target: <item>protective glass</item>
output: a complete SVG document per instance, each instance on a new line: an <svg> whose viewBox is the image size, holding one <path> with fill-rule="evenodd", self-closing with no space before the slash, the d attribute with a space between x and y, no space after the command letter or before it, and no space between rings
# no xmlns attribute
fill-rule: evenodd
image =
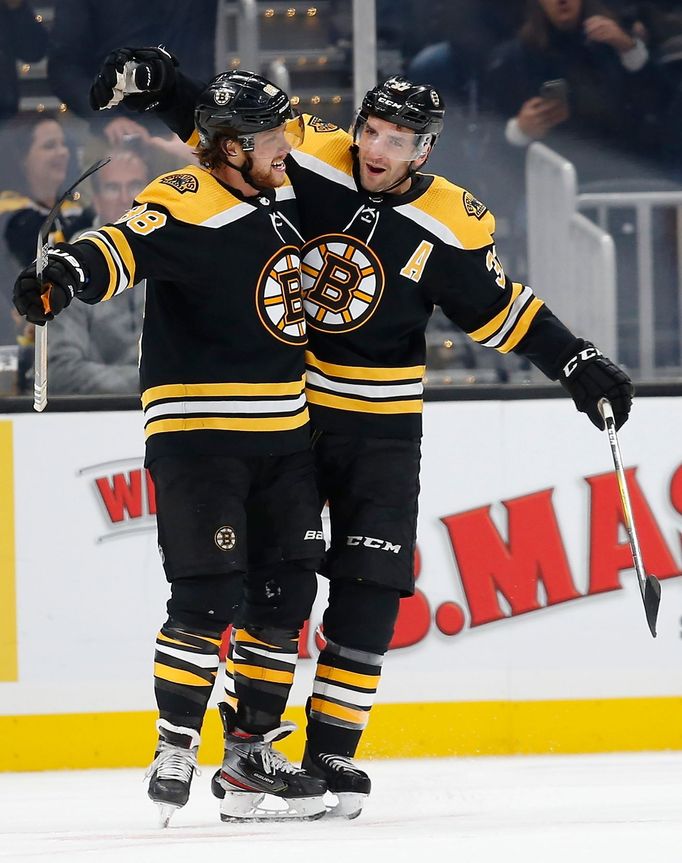
<svg viewBox="0 0 682 863"><path fill-rule="evenodd" d="M256 133L253 137L252 158L260 160L270 160L284 149L288 151L300 146L304 138L304 124L302 116L298 116L273 129Z"/></svg>
<svg viewBox="0 0 682 863"><path fill-rule="evenodd" d="M399 131L394 128L379 130L372 122L372 117L366 118L358 115L354 127L354 142L364 151L370 151L381 154L391 159L410 162L426 154L432 138L432 134L424 134L408 131Z"/></svg>
<svg viewBox="0 0 682 863"><path fill-rule="evenodd" d="M109 181L101 182L96 193L99 196L107 200L122 198L131 201L143 190L146 184L146 180L134 180L124 183L123 182Z"/></svg>

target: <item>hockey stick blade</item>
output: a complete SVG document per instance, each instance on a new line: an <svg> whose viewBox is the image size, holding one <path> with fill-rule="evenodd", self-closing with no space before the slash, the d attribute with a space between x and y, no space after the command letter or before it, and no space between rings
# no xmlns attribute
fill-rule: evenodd
<svg viewBox="0 0 682 863"><path fill-rule="evenodd" d="M60 197L50 211L42 224L38 234L36 260L36 275L39 281L43 284L42 274L44 269L49 248L48 238L59 211L66 198L74 191L79 184L110 161L110 157L105 157L92 164ZM33 408L38 412L42 412L47 404L47 323L43 326L36 327L34 365L34 395ZM50 312L49 297L50 286L47 285L42 297L45 312Z"/></svg>
<svg viewBox="0 0 682 863"><path fill-rule="evenodd" d="M603 398L599 403L599 409L604 419L609 440L619 488L625 525L648 625L652 636L656 637L656 626L661 594L661 584L655 576L645 574L639 543L635 527L631 503L618 440L615 425L615 420L611 405L607 399Z"/></svg>
<svg viewBox="0 0 682 863"><path fill-rule="evenodd" d="M659 581L654 575L647 575L643 600L648 625L653 637L657 636L656 627L657 619L661 595L661 586Z"/></svg>

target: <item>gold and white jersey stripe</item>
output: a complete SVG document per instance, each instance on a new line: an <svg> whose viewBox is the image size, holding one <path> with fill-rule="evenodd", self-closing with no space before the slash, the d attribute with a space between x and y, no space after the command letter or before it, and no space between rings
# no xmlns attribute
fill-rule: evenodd
<svg viewBox="0 0 682 863"><path fill-rule="evenodd" d="M98 230L89 231L84 233L79 237L79 241L88 241L97 247L104 258L109 276L109 282L102 301L107 300L135 284L135 272L136 268L134 255L126 238L122 231L115 227L103 227Z"/></svg>
<svg viewBox="0 0 682 863"><path fill-rule="evenodd" d="M386 368L350 366L320 361L311 351L306 351L306 393L309 403L327 407L366 413L392 414L421 413L423 406L423 376L426 367L422 365Z"/></svg>
<svg viewBox="0 0 682 863"><path fill-rule="evenodd" d="M298 380L282 383L220 383L174 384L153 387L144 391L142 397L146 439L157 433L207 430L262 432L287 431L303 427L309 420L304 391L304 377Z"/></svg>
<svg viewBox="0 0 682 863"><path fill-rule="evenodd" d="M470 338L483 346L493 348L502 353L507 353L515 347L527 333L533 320L543 305L543 301L536 297L530 287L514 282L508 304L488 322L474 331L467 334Z"/></svg>

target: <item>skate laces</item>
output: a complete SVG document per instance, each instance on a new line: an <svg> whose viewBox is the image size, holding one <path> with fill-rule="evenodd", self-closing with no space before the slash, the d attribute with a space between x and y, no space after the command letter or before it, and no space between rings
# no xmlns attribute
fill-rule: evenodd
<svg viewBox="0 0 682 863"><path fill-rule="evenodd" d="M258 747L261 762L266 773L273 774L277 771L289 774L298 774L302 771L294 765L281 753L272 749L270 743L262 744Z"/></svg>
<svg viewBox="0 0 682 863"><path fill-rule="evenodd" d="M276 750L272 749L272 741L281 739L296 729L295 723L285 722L282 725L264 734L262 741L253 744L254 748L260 756L265 772L271 774L278 770L284 773L291 774L296 774L302 772L301 769L292 764L284 755Z"/></svg>
<svg viewBox="0 0 682 863"><path fill-rule="evenodd" d="M177 746L161 741L159 750L154 760L145 774L145 779L156 771L156 778L163 780L176 780L182 782L189 782L194 772L201 776L197 761L197 750L193 748L189 749Z"/></svg>
<svg viewBox="0 0 682 863"><path fill-rule="evenodd" d="M363 772L357 768L349 757L326 753L321 753L318 757L321 762L327 767L338 772L349 771L359 775Z"/></svg>

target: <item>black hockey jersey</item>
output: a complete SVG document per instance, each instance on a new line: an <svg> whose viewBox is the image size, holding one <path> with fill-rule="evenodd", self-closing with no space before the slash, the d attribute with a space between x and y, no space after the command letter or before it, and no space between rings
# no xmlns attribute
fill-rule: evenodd
<svg viewBox="0 0 682 863"><path fill-rule="evenodd" d="M291 185L246 199L201 168L190 166L157 178L137 197L134 207L116 223L84 234L75 245L90 269L90 282L81 298L89 302L106 300L147 278L140 372L148 462L160 454L192 452L204 453L279 454L304 449L309 445L308 413L304 393L304 350L306 339L299 267L300 235L296 226L294 194Z"/></svg>
<svg viewBox="0 0 682 863"><path fill-rule="evenodd" d="M305 142L288 156L287 171L296 191L305 244L302 255L302 273L309 342L306 358L308 399L314 426L325 430L390 437L418 437L421 430L426 325L436 303L473 341L504 353L514 350L525 354L551 378L558 376L558 359L575 338L546 308L529 287L511 280L505 273L494 246L495 221L490 211L470 193L439 176L418 174L406 194L370 194L361 189L356 175L349 134L317 118L307 116Z"/></svg>
<svg viewBox="0 0 682 863"><path fill-rule="evenodd" d="M295 191L305 244L302 256L302 277L308 336L306 392L314 427L324 430L384 437L415 438L421 434L426 326L435 304L475 342L507 354L510 350L524 355L551 379L557 379L561 360L576 338L528 287L507 277L494 245L495 219L486 206L466 190L441 177L417 173L407 194L369 194L362 189L356 172L351 135L319 118L305 114L305 140L286 157L287 171ZM198 138L193 126L191 103L201 86L182 75L175 105L162 115L169 127L192 145Z"/></svg>

